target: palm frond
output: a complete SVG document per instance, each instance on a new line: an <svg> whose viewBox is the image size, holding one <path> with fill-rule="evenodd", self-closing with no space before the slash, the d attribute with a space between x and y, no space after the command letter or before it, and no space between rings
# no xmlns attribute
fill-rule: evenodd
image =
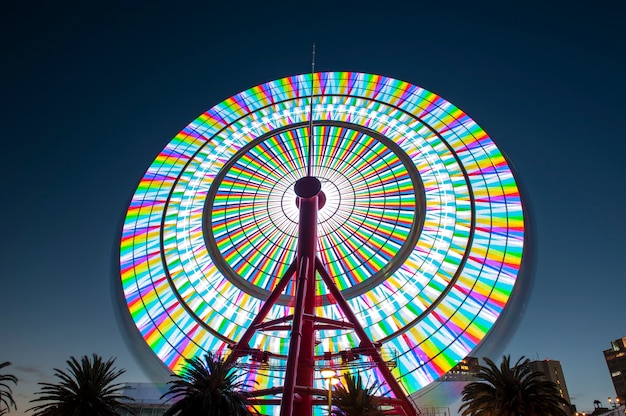
<svg viewBox="0 0 626 416"><path fill-rule="evenodd" d="M54 376L59 380L55 383L40 382L41 390L35 393L38 397L30 401L34 403L41 403L27 410L34 412L33 416L56 416L60 414L69 414L79 416L117 416L122 411L135 412L123 401L133 401L133 398L121 394L124 388L123 383L115 383L116 379L126 371L122 369L118 370L113 367L115 359L104 360L95 353L91 358L87 356L81 357L80 361L71 356L67 362L68 370L54 369Z"/></svg>
<svg viewBox="0 0 626 416"><path fill-rule="evenodd" d="M337 386L333 392L332 403L342 412L347 416L380 416L385 414L381 407L381 401L378 395L381 387L378 383L374 382L367 385L364 382L360 374L353 375L348 373L343 375L343 383Z"/></svg>
<svg viewBox="0 0 626 416"><path fill-rule="evenodd" d="M559 394L558 389L554 383L542 379L543 374L539 372L533 372L529 365L530 360L522 357L511 367L510 356L504 356L499 367L488 358L483 358L487 366L480 366L477 376L478 381L472 382L465 386L462 392L462 404L458 410L464 416L506 416L530 414L540 414L548 416L566 416L565 406L569 405Z"/></svg>
<svg viewBox="0 0 626 416"><path fill-rule="evenodd" d="M244 390L250 388L245 382L239 379L232 366L224 361L221 356L208 353L203 358L195 357L187 360L187 364L179 375L174 375L174 380L169 382L169 390L162 397L174 402L166 412L164 416L189 416L193 415L222 416L230 415L237 416L247 416L256 414L256 410L248 401L248 397Z"/></svg>
<svg viewBox="0 0 626 416"><path fill-rule="evenodd" d="M9 412L11 408L17 411L17 406L13 398L13 393L10 385L8 384L11 383L17 386L18 379L14 375L8 374L0 374L0 416L5 414ZM7 367L12 363L8 362L2 362L0 365L0 370Z"/></svg>

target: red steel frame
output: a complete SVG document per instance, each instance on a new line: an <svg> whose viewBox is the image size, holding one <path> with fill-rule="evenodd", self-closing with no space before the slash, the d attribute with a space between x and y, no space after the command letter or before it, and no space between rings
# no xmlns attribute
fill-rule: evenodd
<svg viewBox="0 0 626 416"><path fill-rule="evenodd" d="M376 346L369 338L330 275L317 257L317 211L323 207L325 200L319 180L311 176L305 176L297 182L295 188L299 213L297 256L296 260L282 277L238 343L232 346L232 351L228 358L230 363L251 352L249 342L254 333L261 328L292 320L288 358L283 387L250 392L253 397L282 393L280 416L312 416L313 405L321 402L313 396L325 396L326 391L313 388L315 356L315 323L320 322L338 327L352 327L361 341L359 352L371 357L395 397L382 401L394 407L397 415L414 416L420 414L410 403L404 391L381 356ZM314 314L316 296L315 289L316 271L320 275L337 305L350 323L332 321L325 318L316 318ZM272 322L263 322L270 310L295 274L296 282L294 315ZM259 399L258 402L277 404L277 399Z"/></svg>

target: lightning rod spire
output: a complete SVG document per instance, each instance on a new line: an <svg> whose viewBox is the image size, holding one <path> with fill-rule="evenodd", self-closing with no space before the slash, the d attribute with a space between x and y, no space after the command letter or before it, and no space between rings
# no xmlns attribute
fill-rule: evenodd
<svg viewBox="0 0 626 416"><path fill-rule="evenodd" d="M307 174L307 176L312 176L312 168L313 146L313 95L314 85L315 63L315 43L313 43L312 54L311 86L309 116L308 139L309 139L308 146Z"/></svg>

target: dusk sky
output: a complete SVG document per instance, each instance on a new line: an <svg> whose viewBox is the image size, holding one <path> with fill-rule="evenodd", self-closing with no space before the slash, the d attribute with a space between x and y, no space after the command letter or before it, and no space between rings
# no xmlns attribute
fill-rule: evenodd
<svg viewBox="0 0 626 416"><path fill-rule="evenodd" d="M18 376L16 415L24 415L39 381L52 381L53 367L65 368L68 357L95 353L117 358L116 365L127 370L121 381L149 381L151 372L142 366L120 323L121 312L113 294L119 289L118 250L122 219L139 180L156 155L175 134L204 111L228 97L263 82L310 71L311 45L316 43L316 70L369 72L400 79L432 91L464 110L488 132L515 166L534 225L535 278L516 332L510 340L499 340L503 354L560 360L572 400L579 410L591 410L595 399L605 402L616 395L602 353L613 340L626 336L626 208L626 136L620 122L626 115L624 8L620 2L517 2L512 6L494 2L325 2L149 2L97 1L74 2L14 1L0 8L1 76L2 203L0 207L3 222L0 281L0 360L13 363L6 371Z"/></svg>

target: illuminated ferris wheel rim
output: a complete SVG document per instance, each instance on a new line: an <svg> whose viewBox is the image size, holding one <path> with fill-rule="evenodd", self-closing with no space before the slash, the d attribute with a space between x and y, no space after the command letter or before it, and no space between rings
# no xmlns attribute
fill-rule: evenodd
<svg viewBox="0 0 626 416"><path fill-rule="evenodd" d="M351 304L373 338L400 351L397 373L410 393L445 372L457 358L468 354L492 328L514 289L524 246L524 217L519 192L507 160L483 130L460 110L434 94L404 82L380 76L356 73L315 73L315 80L322 94L311 94L316 103L312 120L316 127L326 123L371 123L366 126L396 144L403 133L422 142L426 157L418 172L424 184L424 214L420 231L432 229L438 245L423 246L424 256L411 254L397 269L401 276L392 273L372 286L370 292L355 295ZM237 123L254 113L263 113L259 119L258 132L248 140L277 133L272 117L287 110L293 119L292 126L306 123L310 75L301 75L269 82L238 94L213 107L177 135L148 170L134 197L125 222L121 250L122 281L129 309L138 328L160 359L172 369L178 368L183 359L210 350L222 350L226 340L236 340L245 321L243 317L258 308L262 299L247 294L223 276L219 277L213 263L207 267L208 251L195 244L207 237L198 231L207 229L206 194L212 185L201 184L197 194L190 185L196 179L191 169L202 167L201 158L209 159L222 153L222 132L230 131L229 141L242 131ZM329 344L322 339L323 348L351 344L345 336L338 336ZM280 353L280 344L265 343L261 336L254 343ZM439 171L444 188L424 168ZM319 116L325 112L333 112L338 119L326 120ZM457 210L445 212L451 194ZM342 106L354 109L353 113L334 111ZM323 312L333 314L332 305L322 306ZM444 214L438 219L433 214L433 206ZM395 125L391 130L384 130L385 120ZM424 275L410 274L410 270L423 270ZM294 103L294 107L286 110L285 103ZM238 150L225 156L230 161ZM343 293L349 293L350 287L341 287ZM457 254L465 246L463 257Z"/></svg>

